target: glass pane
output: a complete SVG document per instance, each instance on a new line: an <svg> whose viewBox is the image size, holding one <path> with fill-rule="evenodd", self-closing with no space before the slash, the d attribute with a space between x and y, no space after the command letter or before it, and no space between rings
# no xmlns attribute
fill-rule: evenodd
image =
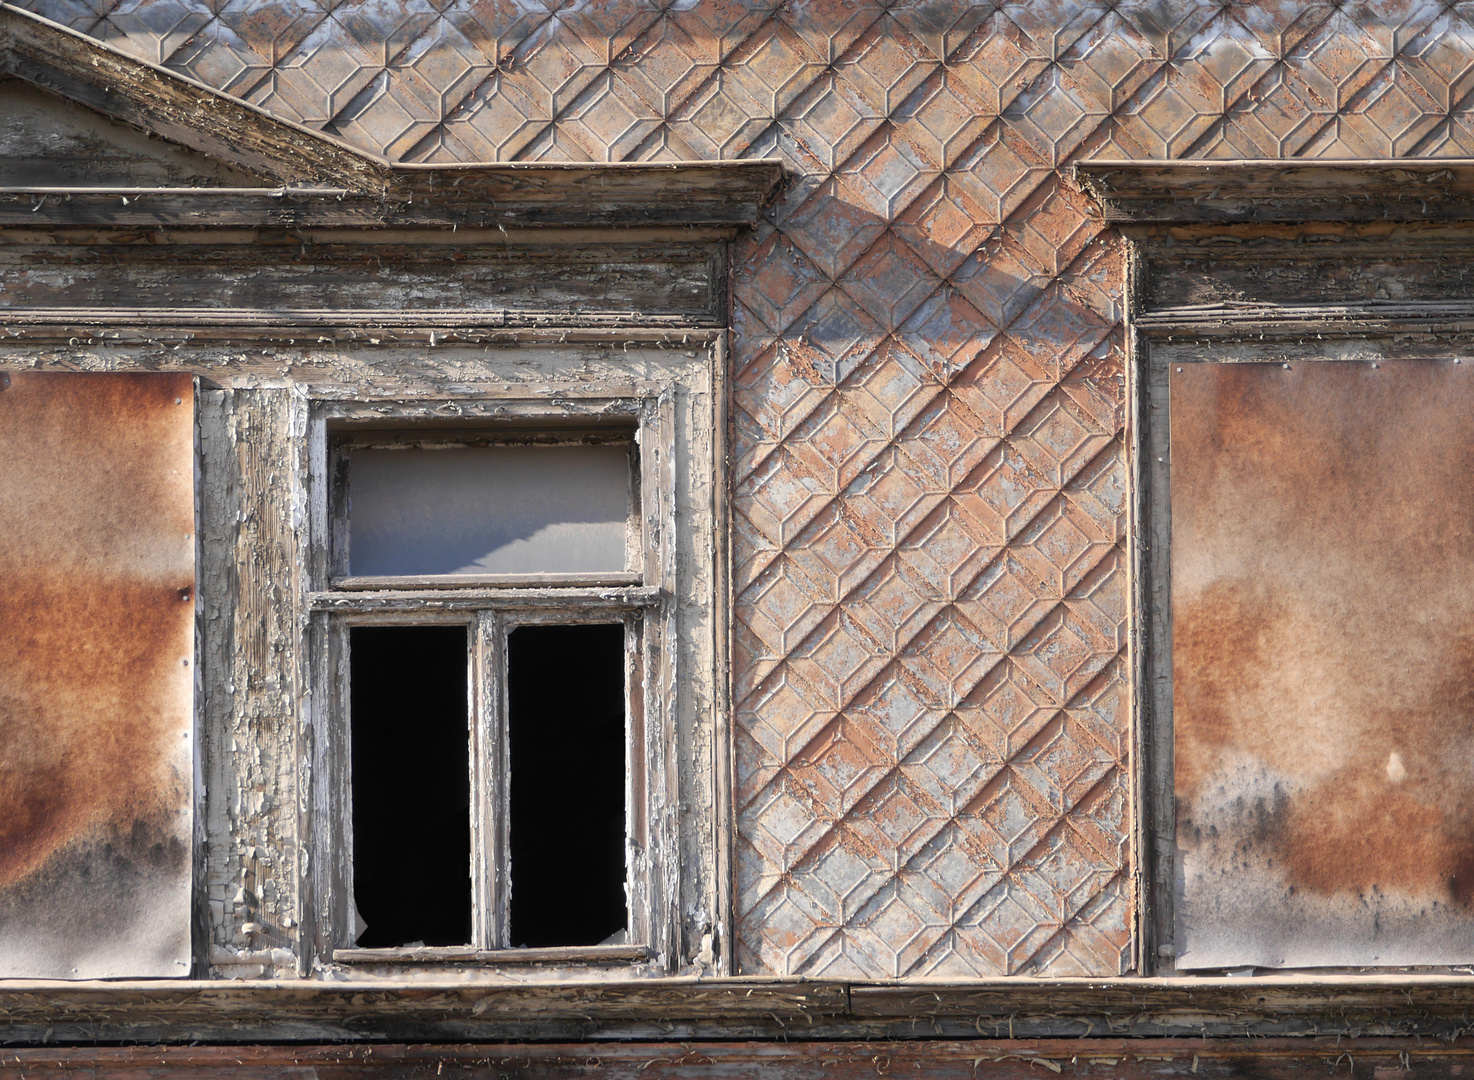
<svg viewBox="0 0 1474 1080"><path fill-rule="evenodd" d="M459 574L469 575L618 572L626 569L626 542L631 500L631 452L626 445L374 448L354 450L349 458L349 572L356 576Z"/></svg>

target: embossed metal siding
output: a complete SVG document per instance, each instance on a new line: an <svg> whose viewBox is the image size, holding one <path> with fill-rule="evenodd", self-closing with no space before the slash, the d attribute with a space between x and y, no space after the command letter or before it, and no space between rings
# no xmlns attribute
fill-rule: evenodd
<svg viewBox="0 0 1474 1080"><path fill-rule="evenodd" d="M1473 155L1474 12L1466 7L1384 0L1350 5L1059 0L948 2L641 0L382 0L376 3L28 0L27 6L291 117L403 160L612 160L782 156L797 178L764 225L735 251L735 514L739 964L744 971L846 975L1110 974L1129 964L1128 729L1123 648L1127 612L1120 245L1056 171L1076 157Z"/></svg>
<svg viewBox="0 0 1474 1080"><path fill-rule="evenodd" d="M193 384L189 375L14 373L0 377L0 617L5 647L0 652L0 932L0 976L62 978L187 975L189 971L193 747L194 561Z"/></svg>
<svg viewBox="0 0 1474 1080"><path fill-rule="evenodd" d="M1185 364L1170 374L1173 661L1177 841L1182 863L1177 939L1179 967L1452 964L1474 960L1474 691L1470 678L1474 605L1474 374L1465 363L1402 360L1387 362Z"/></svg>

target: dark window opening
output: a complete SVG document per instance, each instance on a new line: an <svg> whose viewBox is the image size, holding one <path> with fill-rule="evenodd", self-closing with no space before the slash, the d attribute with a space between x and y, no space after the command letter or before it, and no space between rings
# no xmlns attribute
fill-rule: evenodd
<svg viewBox="0 0 1474 1080"><path fill-rule="evenodd" d="M354 897L366 930L356 939L359 947L466 945L472 940L468 675L466 627L352 627L350 636Z"/></svg>
<svg viewBox="0 0 1474 1080"><path fill-rule="evenodd" d="M594 945L618 938L627 926L625 851L625 631L623 625L521 626L508 636L510 819L510 943L515 947Z"/></svg>

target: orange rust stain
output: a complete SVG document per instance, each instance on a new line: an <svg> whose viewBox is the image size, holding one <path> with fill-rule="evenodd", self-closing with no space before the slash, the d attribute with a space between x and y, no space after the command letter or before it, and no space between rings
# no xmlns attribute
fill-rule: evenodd
<svg viewBox="0 0 1474 1080"><path fill-rule="evenodd" d="M189 742L193 673L193 388L188 375L49 375L19 372L0 394L0 537L0 626L5 626L5 647L0 656L0 893L21 884L57 852L128 837L142 823L188 826L181 812L189 808Z"/></svg>
<svg viewBox="0 0 1474 1080"><path fill-rule="evenodd" d="M1268 861L1292 887L1322 894L1392 889L1467 906L1474 896L1474 696L1474 378L1451 364L1418 361L1382 364L1202 365L1172 375L1172 579L1175 761L1181 842L1191 847L1205 831L1238 828L1236 858ZM1223 812L1237 786L1244 811L1230 819Z"/></svg>

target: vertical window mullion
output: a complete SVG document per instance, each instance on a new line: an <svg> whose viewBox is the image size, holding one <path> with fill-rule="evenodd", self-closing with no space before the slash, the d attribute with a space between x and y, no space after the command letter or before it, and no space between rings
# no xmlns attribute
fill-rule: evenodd
<svg viewBox="0 0 1474 1080"><path fill-rule="evenodd" d="M506 930L506 743L504 673L504 631L494 610L478 611L472 639L472 766L471 771L474 845L473 866L474 912L474 944L481 949L505 948Z"/></svg>

